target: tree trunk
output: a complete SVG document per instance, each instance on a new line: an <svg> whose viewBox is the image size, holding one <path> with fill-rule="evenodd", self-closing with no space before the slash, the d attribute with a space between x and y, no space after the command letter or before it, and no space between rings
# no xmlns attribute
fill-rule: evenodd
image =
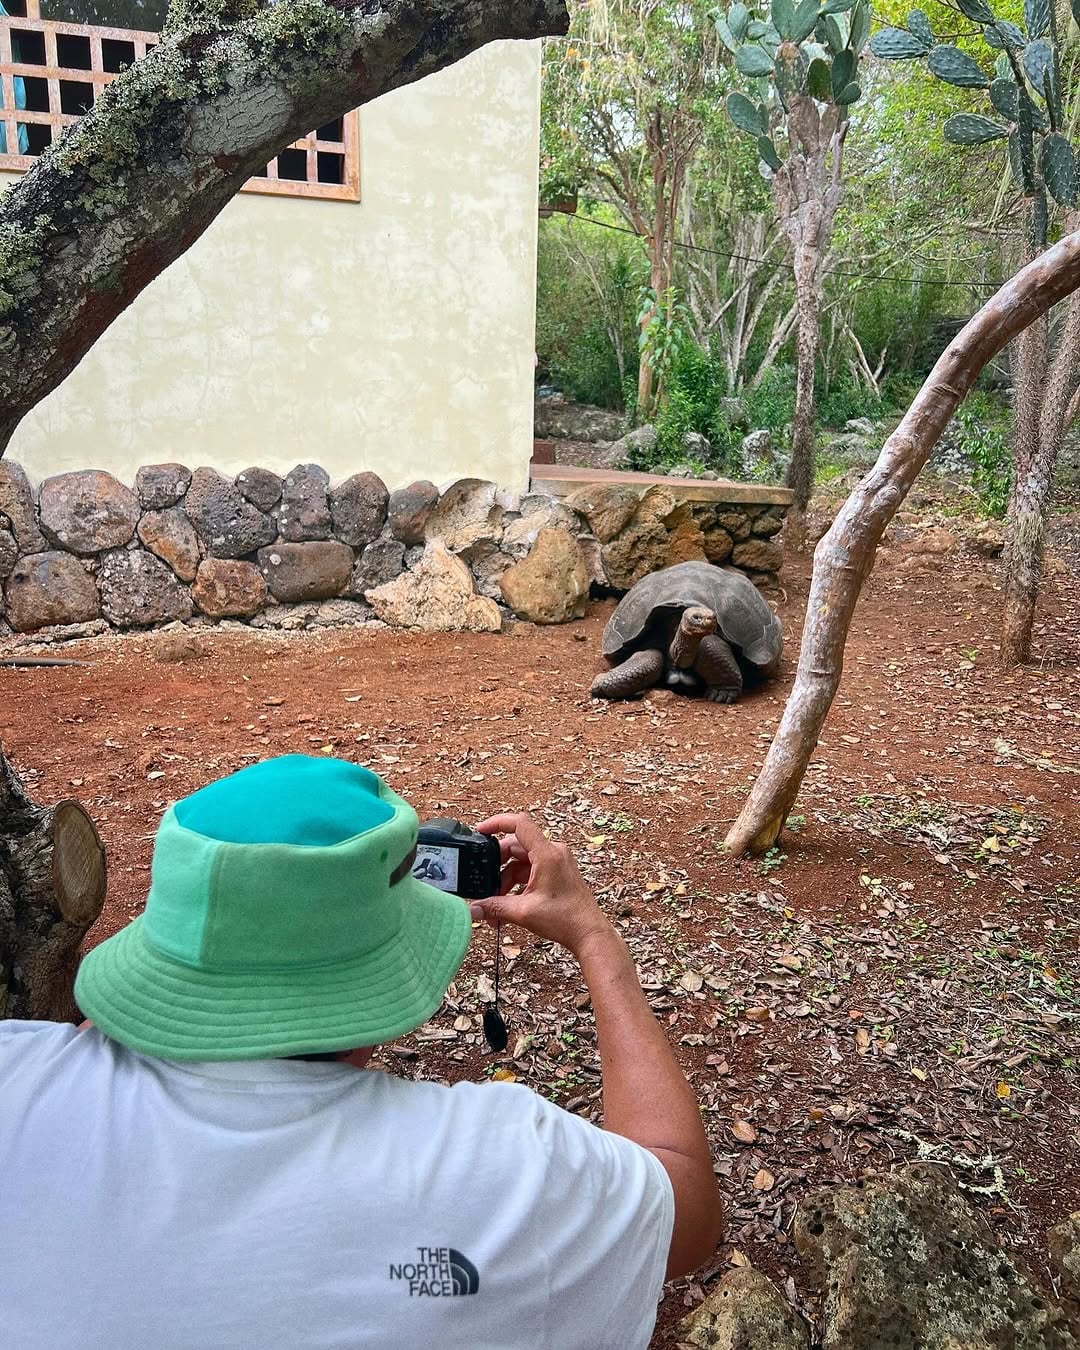
<svg viewBox="0 0 1080 1350"><path fill-rule="evenodd" d="M1030 660L1031 639L1042 571L1045 525L1049 512L1057 461L1075 388L1080 349L1080 294L1071 296L1053 360L1048 359L1048 324L1043 318L1015 341L1015 470L1008 511L1005 556L1005 584L1000 661L1006 669Z"/></svg>
<svg viewBox="0 0 1080 1350"><path fill-rule="evenodd" d="M785 483L794 493L793 508L789 515L785 538L791 547L801 551L805 544L805 514L813 485L815 428L815 374L820 322L820 297L818 277L820 261L819 241L816 238L795 250L795 280L798 321L797 346L797 382L792 434L792 454Z"/></svg>
<svg viewBox="0 0 1080 1350"><path fill-rule="evenodd" d="M564 0L428 0L424 5L392 0L283 0L230 27L185 8L162 42L108 86L89 112L0 198L0 454L24 415L59 384L111 323L157 275L190 247L249 177L299 136L376 97L445 67L495 38L532 38L566 32Z"/></svg>
<svg viewBox="0 0 1080 1350"><path fill-rule="evenodd" d="M78 1020L72 992L81 940L102 909L106 887L105 853L94 825L83 808L75 801L63 801L53 808L38 807L30 799L0 747L0 1017L66 1021Z"/></svg>
<svg viewBox="0 0 1080 1350"><path fill-rule="evenodd" d="M765 763L748 800L726 838L726 848L737 854L768 849L776 840L793 805L841 677L846 636L862 586L872 567L878 542L955 411L973 385L980 371L1010 340L1080 286L1080 231L1069 235L1029 264L990 299L942 354L895 433L887 440L873 469L854 489L818 546L796 678Z"/></svg>

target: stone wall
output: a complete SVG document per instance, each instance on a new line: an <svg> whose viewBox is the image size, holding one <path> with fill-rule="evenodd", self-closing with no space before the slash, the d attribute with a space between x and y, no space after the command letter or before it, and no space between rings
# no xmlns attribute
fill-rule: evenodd
<svg viewBox="0 0 1080 1350"><path fill-rule="evenodd" d="M585 485L567 497L511 493L480 479L460 479L441 491L429 482L417 482L391 493L375 474L359 473L335 485L318 465L299 465L284 477L256 467L228 479L212 469L163 464L141 467L131 488L100 469L59 474L34 487L18 463L0 460L0 621L19 633L87 624L127 629L191 620L241 620L258 627L296 628L372 621L431 630L498 630L508 615L548 624L580 617L593 586L623 591L649 571L694 558L740 567L763 589L774 587L782 556L777 540L785 508L769 504L681 502L664 486Z"/></svg>

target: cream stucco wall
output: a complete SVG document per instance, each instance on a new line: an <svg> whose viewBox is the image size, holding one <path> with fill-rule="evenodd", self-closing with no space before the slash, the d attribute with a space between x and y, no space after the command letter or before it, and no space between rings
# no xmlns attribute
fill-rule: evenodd
<svg viewBox="0 0 1080 1350"><path fill-rule="evenodd" d="M19 427L8 453L38 479L70 468L105 468L130 484L138 465L163 460L212 465L231 474L254 464L283 472L299 462L320 462L335 480L366 468L379 473L391 488L422 476L440 483L473 474L516 488L524 486L531 454L537 189L539 43L495 43L448 70L364 107L361 114L361 203L244 195L237 197L189 252L153 283L101 339L74 373Z"/></svg>

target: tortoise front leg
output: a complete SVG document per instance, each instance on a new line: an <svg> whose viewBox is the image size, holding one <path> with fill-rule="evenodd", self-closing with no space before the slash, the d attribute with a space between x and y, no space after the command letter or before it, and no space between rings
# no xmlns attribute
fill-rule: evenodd
<svg viewBox="0 0 1080 1350"><path fill-rule="evenodd" d="M743 682L741 670L729 644L717 634L702 638L693 669L705 684L704 696L707 700L727 704L734 703L742 692Z"/></svg>
<svg viewBox="0 0 1080 1350"><path fill-rule="evenodd" d="M664 655L659 649L644 649L634 653L619 665L597 677L591 688L591 697L614 699L629 697L657 684L664 671Z"/></svg>

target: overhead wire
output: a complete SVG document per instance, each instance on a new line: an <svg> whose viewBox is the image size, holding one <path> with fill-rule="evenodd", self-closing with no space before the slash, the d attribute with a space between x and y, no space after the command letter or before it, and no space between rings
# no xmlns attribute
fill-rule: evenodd
<svg viewBox="0 0 1080 1350"><path fill-rule="evenodd" d="M930 277L898 276L894 274L875 274L830 268L828 276L839 276L868 281L884 281L915 285L935 285L948 288L999 290L999 283L970 280L951 280L946 278ZM795 271L790 263L720 250L703 245L674 239L673 247L689 251L703 253L730 260L747 262L770 268ZM644 238L636 230L575 212L554 212L550 214L563 214L568 220L576 221L617 232L636 238Z"/></svg>

